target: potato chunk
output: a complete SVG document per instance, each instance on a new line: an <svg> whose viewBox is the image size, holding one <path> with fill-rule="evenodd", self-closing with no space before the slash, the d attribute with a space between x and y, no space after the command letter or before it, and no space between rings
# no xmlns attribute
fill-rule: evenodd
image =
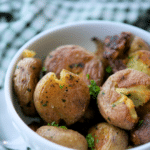
<svg viewBox="0 0 150 150"><path fill-rule="evenodd" d="M42 61L40 59L32 58L23 58L23 59L19 61L16 67L14 74L14 79L13 77L14 85L14 89L21 107L22 107L23 111L26 115L35 115L36 113L36 112L33 101L33 96L35 88L36 85L39 79L40 72L42 67Z"/></svg>
<svg viewBox="0 0 150 150"><path fill-rule="evenodd" d="M39 128L36 132L36 133L45 138L48 139L48 140L58 144L66 147L75 149L80 150L86 150L88 149L88 145L86 140L84 136L77 132L70 129L64 129L60 127L52 126L43 126Z"/></svg>
<svg viewBox="0 0 150 150"><path fill-rule="evenodd" d="M139 123L135 129L131 132L131 141L135 144L133 145L137 145L144 144L150 142L150 113L147 114L143 117L140 119Z"/></svg>
<svg viewBox="0 0 150 150"><path fill-rule="evenodd" d="M136 112L135 107L140 107L138 106L143 105L149 101L150 97L150 87L149 89L150 81L150 77L144 73L131 69L124 69L126 70L119 71L116 73L110 76L102 87L102 89L97 98L99 110L102 115L109 123L119 127L123 129L131 130L135 125L138 121L138 117Z"/></svg>
<svg viewBox="0 0 150 150"><path fill-rule="evenodd" d="M136 51L143 50L149 50L150 48L148 44L141 38L137 36L134 36L133 34L133 38L131 42L130 48L128 52L128 54L130 54Z"/></svg>
<svg viewBox="0 0 150 150"><path fill-rule="evenodd" d="M107 123L100 123L94 127L91 128L89 132L91 134L94 139L94 149L97 150L125 150L127 148L128 144L128 136L126 132L114 126Z"/></svg>
<svg viewBox="0 0 150 150"><path fill-rule="evenodd" d="M70 125L74 123L80 119L84 114L88 106L90 98L89 89L88 87L81 78L77 75L68 71L63 69L60 74L60 80L58 79L57 78L55 74L51 72L47 73L40 81L37 85L35 91L34 96L34 100L35 106L40 116L48 123L50 123L54 121L57 123L59 123L61 119L65 121L67 125Z"/></svg>
<svg viewBox="0 0 150 150"><path fill-rule="evenodd" d="M104 73L104 68L100 60L92 53L88 51L84 48L80 46L76 45L64 45L57 48L53 51L49 53L49 54L46 58L44 65L48 73L49 72L53 72L56 74L57 78L60 78L60 73L62 69L65 69L71 72L79 75L85 82L88 86L90 84L90 80L94 80L95 81L97 85L101 85L103 81ZM88 80L86 76L88 74L89 74L89 78Z"/></svg>

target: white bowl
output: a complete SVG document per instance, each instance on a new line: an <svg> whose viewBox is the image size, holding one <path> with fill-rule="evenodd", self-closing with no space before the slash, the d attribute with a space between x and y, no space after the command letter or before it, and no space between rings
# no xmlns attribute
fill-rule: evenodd
<svg viewBox="0 0 150 150"><path fill-rule="evenodd" d="M22 47L20 49L16 54L11 62L6 75L5 86L5 96L8 109L10 115L15 126L29 147L36 150L46 149L55 150L65 150L69 149L46 140L38 135L27 126L25 122L31 121L30 120L30 118L26 117L21 113L17 103L16 102L16 97L14 96L13 89L12 80L13 74L16 64L21 57L21 55L24 49L28 49L33 50L37 52L37 57L44 59L44 55L45 56L52 50L61 45L70 44L76 44L82 46L91 51L95 51L96 50L96 46L95 45L91 40L92 37L97 37L103 40L104 40L106 36L111 35L119 34L123 31L129 31L138 36L142 38L148 43L150 44L150 33L136 27L134 27L130 25L120 23L104 21L85 21L83 22L73 23L56 27L43 32L33 38ZM134 148L131 149L133 150L149 150L150 148L150 143L148 143L141 146Z"/></svg>

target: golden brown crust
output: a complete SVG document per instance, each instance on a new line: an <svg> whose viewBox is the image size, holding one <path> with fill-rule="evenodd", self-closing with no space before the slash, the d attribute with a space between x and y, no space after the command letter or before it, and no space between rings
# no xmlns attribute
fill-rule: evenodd
<svg viewBox="0 0 150 150"><path fill-rule="evenodd" d="M123 150L127 148L128 144L128 136L126 132L114 126L107 123L100 123L94 127L91 128L89 132L90 133L93 135L91 136L95 138L94 139L95 150L113 150L118 149Z"/></svg>
<svg viewBox="0 0 150 150"><path fill-rule="evenodd" d="M148 44L149 43L147 43L141 38L137 36L134 36L131 42L130 48L128 52L128 54L130 54L136 51L143 50L150 50L150 48Z"/></svg>
<svg viewBox="0 0 150 150"><path fill-rule="evenodd" d="M149 75L150 75L150 51L144 50L141 50L137 51L129 55L128 61L127 64L128 68L134 69L145 73Z"/></svg>
<svg viewBox="0 0 150 150"><path fill-rule="evenodd" d="M116 73L109 77L105 83L102 87L102 89L98 96L98 105L100 112L102 115L109 123L124 129L130 130L131 129L134 127L138 120L138 118L133 118L131 115L131 109L135 108L134 107L133 102L126 96L121 94L116 91L116 88L126 88L135 87L139 85L143 85L147 87L150 85L150 77L147 75L141 72L134 70L130 69L126 69Z"/></svg>
<svg viewBox="0 0 150 150"><path fill-rule="evenodd" d="M33 95L35 87L39 79L39 77L40 71L42 67L42 63L41 60L34 58L25 58L21 60L20 60L17 65L14 74L14 79L13 77L14 84L14 88L16 95L17 95L20 106L22 107L25 114L28 115L34 115L36 112L33 102Z"/></svg>
<svg viewBox="0 0 150 150"><path fill-rule="evenodd" d="M59 127L51 126L43 126L39 128L36 132L36 133L45 138L48 139L48 140L61 145L71 148L81 150L86 150L88 149L88 145L86 140L84 136L77 132L70 129L63 129Z"/></svg>
<svg viewBox="0 0 150 150"><path fill-rule="evenodd" d="M46 59L44 63L44 65L47 70L47 72L53 72L56 74L57 78L60 78L60 73L62 69L65 69L69 71L79 75L83 77L83 79L87 78L86 76L86 72L89 72L90 70L91 80L92 78L96 80L97 84L102 84L103 77L104 75L104 70L101 61L97 59L93 53L89 52L84 48L80 46L76 45L63 45L65 46L61 46L54 50L55 51L50 52ZM86 83L89 84L90 82L90 81L86 79ZM96 69L98 70L93 70Z"/></svg>
<svg viewBox="0 0 150 150"><path fill-rule="evenodd" d="M62 70L61 74L61 78L59 81L56 77L54 73L47 73L39 82L36 87L34 95L34 100L35 106L39 114L46 122L50 123L54 121L57 123L62 119L66 122L67 125L70 125L74 123L80 119L84 114L84 113L88 106L90 98L89 89L87 85L84 82L79 76L70 72L66 70Z"/></svg>

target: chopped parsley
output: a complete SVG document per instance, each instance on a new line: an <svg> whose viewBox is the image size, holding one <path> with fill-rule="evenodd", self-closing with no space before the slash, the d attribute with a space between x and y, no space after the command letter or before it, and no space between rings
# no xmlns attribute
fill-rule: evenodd
<svg viewBox="0 0 150 150"><path fill-rule="evenodd" d="M48 101L45 101L47 102L42 105L44 107L48 106L47 105Z"/></svg>
<svg viewBox="0 0 150 150"><path fill-rule="evenodd" d="M62 102L66 102L66 100L64 99L62 99Z"/></svg>
<svg viewBox="0 0 150 150"><path fill-rule="evenodd" d="M89 79L89 74L86 74L87 79Z"/></svg>
<svg viewBox="0 0 150 150"><path fill-rule="evenodd" d="M67 127L65 126L60 126L60 128L67 129Z"/></svg>
<svg viewBox="0 0 150 150"><path fill-rule="evenodd" d="M51 124L51 126L55 126L58 127L59 125L55 123L55 122L54 120Z"/></svg>
<svg viewBox="0 0 150 150"><path fill-rule="evenodd" d="M115 107L117 105L113 104L112 107Z"/></svg>
<svg viewBox="0 0 150 150"><path fill-rule="evenodd" d="M44 67L42 67L42 71L45 72L48 70Z"/></svg>
<svg viewBox="0 0 150 150"><path fill-rule="evenodd" d="M55 121L51 123L51 126L54 126L59 127L63 129L67 129L67 127L65 126L59 126L59 124L56 124ZM49 125L50 125L50 124L49 123Z"/></svg>
<svg viewBox="0 0 150 150"><path fill-rule="evenodd" d="M28 90L26 91L31 92L31 89L29 88L26 89Z"/></svg>
<svg viewBox="0 0 150 150"><path fill-rule="evenodd" d="M112 68L109 66L106 68L106 72L111 73L112 72Z"/></svg>
<svg viewBox="0 0 150 150"><path fill-rule="evenodd" d="M99 139L97 139L96 142L97 144L99 141Z"/></svg>
<svg viewBox="0 0 150 150"><path fill-rule="evenodd" d="M134 57L132 56L128 56L128 59L132 59Z"/></svg>
<svg viewBox="0 0 150 150"><path fill-rule="evenodd" d="M143 122L143 120L140 120L138 124L138 127L139 125L140 127Z"/></svg>
<svg viewBox="0 0 150 150"><path fill-rule="evenodd" d="M89 134L86 136L87 144L88 142L88 147L92 149L90 150L95 150L93 149L94 145L94 139L91 134Z"/></svg>
<svg viewBox="0 0 150 150"><path fill-rule="evenodd" d="M60 89L61 89L65 86L63 85L64 86L59 85Z"/></svg>
<svg viewBox="0 0 150 150"><path fill-rule="evenodd" d="M88 85L90 93L91 96L95 99L96 99L98 94L100 91L100 87L95 84L97 83L93 80L89 81L91 82L91 85Z"/></svg>
<svg viewBox="0 0 150 150"><path fill-rule="evenodd" d="M102 95L105 95L104 91L103 93L102 91Z"/></svg>
<svg viewBox="0 0 150 150"><path fill-rule="evenodd" d="M111 121L109 117L107 118L110 122Z"/></svg>

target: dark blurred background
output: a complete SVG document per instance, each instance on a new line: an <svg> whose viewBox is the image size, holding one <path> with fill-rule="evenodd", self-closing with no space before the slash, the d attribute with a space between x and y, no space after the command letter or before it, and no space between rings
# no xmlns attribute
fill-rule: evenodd
<svg viewBox="0 0 150 150"><path fill-rule="evenodd" d="M7 70L9 64L11 60L20 47L24 44L34 36L41 32L45 30L56 26L62 24L79 21L88 20L107 20L112 21L121 22L133 25L148 31L150 32L150 0L0 0L0 89L4 88L3 87L5 74Z"/></svg>

